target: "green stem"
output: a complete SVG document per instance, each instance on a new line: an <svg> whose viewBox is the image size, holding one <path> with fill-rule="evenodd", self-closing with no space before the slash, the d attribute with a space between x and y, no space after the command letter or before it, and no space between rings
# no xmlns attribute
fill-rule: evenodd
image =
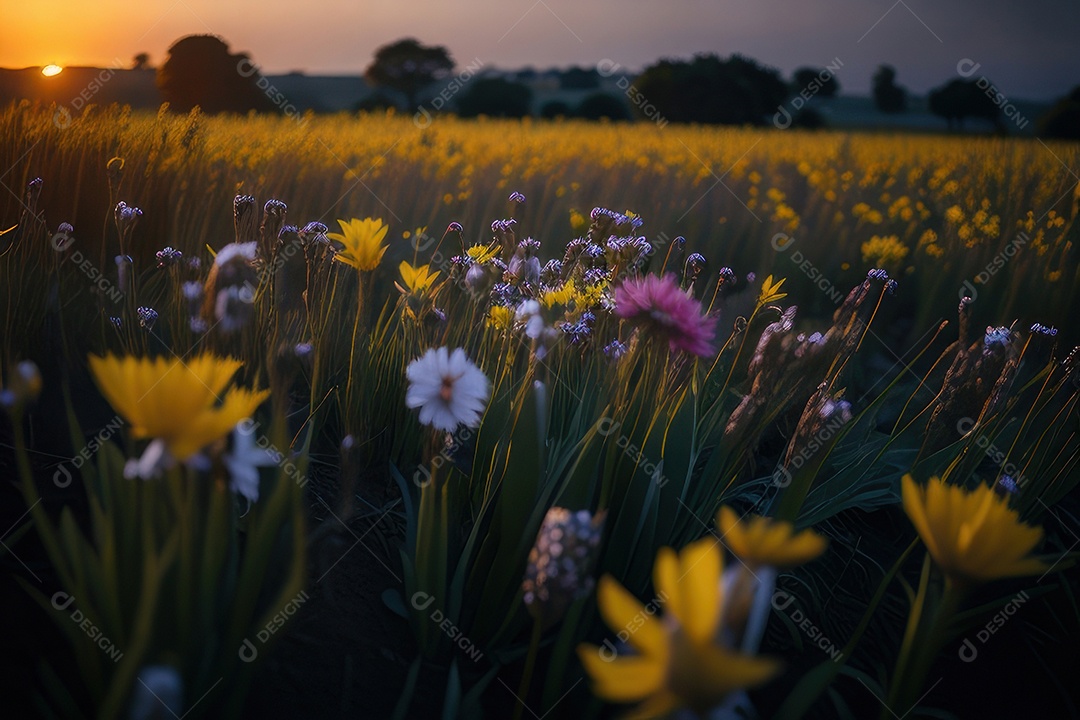
<svg viewBox="0 0 1080 720"><path fill-rule="evenodd" d="M542 633L542 628L539 620L534 620L530 643L521 681L518 692L518 701L513 716L513 720L521 720L523 710L525 706L528 691L530 687L531 679L534 669Z"/></svg>
<svg viewBox="0 0 1080 720"><path fill-rule="evenodd" d="M949 627L966 594L966 587L947 577L943 593L927 602L930 577L929 569L933 563L927 555L918 593L912 608L907 631L898 661L887 703L881 716L883 720L896 713L903 714L909 712L919 700L928 675L944 643L949 640Z"/></svg>
<svg viewBox="0 0 1080 720"><path fill-rule="evenodd" d="M356 343L359 327L360 317L363 307L363 282L358 273L357 280L357 305L351 339L348 373L346 384L346 402L352 408L352 396L351 392L353 381L354 360L355 356Z"/></svg>

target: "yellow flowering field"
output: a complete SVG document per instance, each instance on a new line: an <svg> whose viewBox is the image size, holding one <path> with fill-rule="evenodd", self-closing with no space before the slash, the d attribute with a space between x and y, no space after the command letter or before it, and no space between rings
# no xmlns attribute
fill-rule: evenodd
<svg viewBox="0 0 1080 720"><path fill-rule="evenodd" d="M26 102L0 111L0 464L9 529L1 549L16 655L33 654L22 695L52 717L373 717L403 718L646 717L992 717L994 697L967 689L1001 675L1021 686L1023 708L1057 718L1070 702L1054 669L1076 654L1080 356L1072 310L1077 306L1080 146L1010 138L795 131L598 122L433 119L420 125L400 115L209 117L94 107L72 121Z"/></svg>
<svg viewBox="0 0 1080 720"><path fill-rule="evenodd" d="M385 218L395 238L424 227L436 235L451 221L461 222L468 238L482 238L490 221L507 213L506 195L517 190L529 198L516 217L540 242L563 242L585 231L592 207L605 204L641 215L646 235L670 242L680 236L706 259L712 272L725 265L739 272L777 272L798 288L817 289L805 302L830 310L839 292L875 266L904 281L904 305L923 322L950 315L959 296L979 296L975 311L988 322L1006 316L1060 325L1077 300L1080 189L1070 169L1078 166L1080 151L1072 144L1012 139L772 130L600 123L438 119L421 127L408 117L389 115L236 118L139 114L116 108L97 108L61 129L47 109L23 105L0 113L0 165L6 169L0 216L16 219L24 184L36 176L78 191L45 194L48 217L69 222L79 231L100 228L106 208L120 199L145 210L140 252L150 253L167 244L181 250L220 245L232 232L232 209L224 199L238 193L287 199L291 222L372 216ZM122 177L110 179L105 167L112 157L123 160Z"/></svg>

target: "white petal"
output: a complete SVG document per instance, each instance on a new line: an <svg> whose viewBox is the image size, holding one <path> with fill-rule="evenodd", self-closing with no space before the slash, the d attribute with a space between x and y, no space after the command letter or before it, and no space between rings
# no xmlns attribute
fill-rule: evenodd
<svg viewBox="0 0 1080 720"><path fill-rule="evenodd" d="M406 375L410 383L406 395L406 407L420 409L419 418L420 422L451 433L462 421L474 427L478 421L488 396L489 382L483 371L471 362L462 348L456 348L452 351L445 347L430 349L421 357L411 362L407 368ZM450 401L443 399L443 392L448 382L450 389Z"/></svg>
<svg viewBox="0 0 1080 720"><path fill-rule="evenodd" d="M174 461L162 439L155 439L148 444L141 458L128 460L125 465L124 472L125 477L129 479L139 478L144 479L153 479L159 477L163 471L172 465Z"/></svg>

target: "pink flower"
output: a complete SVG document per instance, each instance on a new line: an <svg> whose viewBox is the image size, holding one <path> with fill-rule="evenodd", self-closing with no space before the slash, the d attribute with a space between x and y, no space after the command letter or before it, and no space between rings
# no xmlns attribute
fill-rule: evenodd
<svg viewBox="0 0 1080 720"><path fill-rule="evenodd" d="M656 336L667 339L671 351L680 350L699 356L706 356L714 352L712 341L714 337L717 318L703 315L700 302L689 296L680 288L676 278L672 273L660 278L651 274L641 279L628 279L617 287L615 292L616 314Z"/></svg>

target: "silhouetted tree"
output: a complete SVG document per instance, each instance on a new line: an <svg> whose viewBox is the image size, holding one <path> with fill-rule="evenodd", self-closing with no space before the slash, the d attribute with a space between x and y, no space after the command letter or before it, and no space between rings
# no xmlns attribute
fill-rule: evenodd
<svg viewBox="0 0 1080 720"><path fill-rule="evenodd" d="M542 106L539 113L540 117L547 119L553 119L561 116L566 117L571 116L571 108L568 103L560 100L554 100L546 103Z"/></svg>
<svg viewBox="0 0 1080 720"><path fill-rule="evenodd" d="M532 92L526 85L497 78L482 78L471 81L458 100L458 114L463 117L474 117L478 115L484 115L492 117L523 117L529 115L532 97Z"/></svg>
<svg viewBox="0 0 1080 720"><path fill-rule="evenodd" d="M164 98L174 111L188 112L197 104L207 113L228 112L247 112L251 110L274 110L273 102L256 86L259 77L257 69L246 53L231 54L227 45L220 37L208 35L194 35L181 38L169 48L166 60L157 71L156 83Z"/></svg>
<svg viewBox="0 0 1080 720"><path fill-rule="evenodd" d="M372 63L365 72L365 79L373 85L399 91L405 95L408 109L416 108L419 92L434 82L447 77L454 68L454 63L447 49L442 46L425 46L415 39L408 38L380 47L376 52Z"/></svg>
<svg viewBox="0 0 1080 720"><path fill-rule="evenodd" d="M560 78L560 88L564 90L584 90L599 88L599 74L595 68L585 69L578 67L572 67L561 73Z"/></svg>
<svg viewBox="0 0 1080 720"><path fill-rule="evenodd" d="M888 65L880 65L872 79L872 92L875 103L879 110L886 113L904 113L907 108L907 90L895 83L896 73L894 68Z"/></svg>
<svg viewBox="0 0 1080 720"><path fill-rule="evenodd" d="M999 108L983 89L979 88L976 80L965 80L957 78L938 88L931 91L929 95L929 108L931 112L946 119L949 129L963 129L964 118L971 117L984 118L994 123L995 127L1002 129L1001 117Z"/></svg>
<svg viewBox="0 0 1080 720"><path fill-rule="evenodd" d="M794 71L791 87L791 91L796 94L800 93L815 84L821 87L815 91L809 91L808 94L824 97L833 97L838 94L840 86L834 74L818 68L802 67ZM826 79L821 79L824 72Z"/></svg>
<svg viewBox="0 0 1080 720"><path fill-rule="evenodd" d="M585 97L577 107L576 116L588 120L598 120L605 118L612 120L629 120L631 115L625 102L620 98L607 93L597 92Z"/></svg>
<svg viewBox="0 0 1080 720"><path fill-rule="evenodd" d="M824 128L827 124L822 114L813 108L805 107L796 113L792 120L791 127L813 130Z"/></svg>
<svg viewBox="0 0 1080 720"><path fill-rule="evenodd" d="M1060 99L1039 122L1039 133L1042 137L1059 139L1080 140L1080 86L1076 86L1067 96Z"/></svg>
<svg viewBox="0 0 1080 720"><path fill-rule="evenodd" d="M762 124L787 97L788 87L777 70L759 64L750 58L734 55L725 60L713 54L699 54L690 61L664 59L646 69L633 83L639 101L631 98L638 107L653 105L663 117L670 121L731 124Z"/></svg>
<svg viewBox="0 0 1080 720"><path fill-rule="evenodd" d="M132 69L137 70L141 70L150 69L150 55L144 51L135 55L133 59Z"/></svg>

